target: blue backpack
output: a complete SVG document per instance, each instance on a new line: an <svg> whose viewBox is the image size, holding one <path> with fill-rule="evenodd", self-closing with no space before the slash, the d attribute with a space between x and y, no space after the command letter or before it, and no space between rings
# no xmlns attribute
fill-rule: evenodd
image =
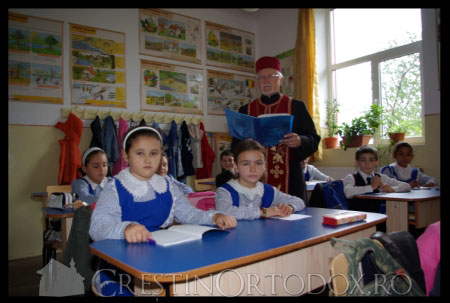
<svg viewBox="0 0 450 303"><path fill-rule="evenodd" d="M335 181L324 183L317 183L310 197L308 206L313 207L317 207L339 209L348 209L348 203L344 193L344 188L342 180L335 180Z"/></svg>

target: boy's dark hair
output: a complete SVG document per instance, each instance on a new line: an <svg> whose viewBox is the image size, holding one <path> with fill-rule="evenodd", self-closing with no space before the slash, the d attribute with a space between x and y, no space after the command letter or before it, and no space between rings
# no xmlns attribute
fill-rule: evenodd
<svg viewBox="0 0 450 303"><path fill-rule="evenodd" d="M399 142L395 144L392 150L393 152L393 156L395 157L397 152L398 152L401 147L406 147L410 148L411 152L413 152L413 148L412 147L409 143L405 142Z"/></svg>
<svg viewBox="0 0 450 303"><path fill-rule="evenodd" d="M234 156L231 150L225 150L221 152L220 156L220 160L223 160L221 159L225 156L231 156L235 157Z"/></svg>
<svg viewBox="0 0 450 303"><path fill-rule="evenodd" d="M355 158L358 162L359 160L359 159L362 154L369 153L374 155L376 160L378 160L378 153L377 149L366 145L362 145L364 146L359 147L355 154Z"/></svg>

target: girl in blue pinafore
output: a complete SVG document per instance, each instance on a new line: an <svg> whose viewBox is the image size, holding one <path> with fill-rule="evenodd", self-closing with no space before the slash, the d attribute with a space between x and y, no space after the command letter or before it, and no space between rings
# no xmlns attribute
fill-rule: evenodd
<svg viewBox="0 0 450 303"><path fill-rule="evenodd" d="M398 142L393 148L393 157L396 161L393 163L382 168L381 173L387 175L400 181L408 183L412 188L421 186L428 187L433 187L439 185L436 179L430 176L424 174L420 172L418 168L411 167L410 164L414 157L413 150L412 146L406 142Z"/></svg>
<svg viewBox="0 0 450 303"><path fill-rule="evenodd" d="M105 152L101 148L93 147L84 152L82 158L82 165L81 169L84 175L82 178L73 181L71 185L73 193L76 193L84 206L90 205L93 207L103 189L108 181L112 178L107 176L108 166L108 160Z"/></svg>
<svg viewBox="0 0 450 303"><path fill-rule="evenodd" d="M265 151L263 146L254 140L248 139L239 142L234 151L237 167L236 169L238 177L227 182L217 189L215 202L217 210L233 216L237 219L256 219L262 217L280 216L284 217L289 215L304 208L304 203L302 199L284 193L270 185L260 182L264 175L266 164Z"/></svg>
<svg viewBox="0 0 450 303"><path fill-rule="evenodd" d="M108 182L98 201L92 216L89 234L94 241L106 239L124 239L129 243L148 242L152 237L151 232L171 225L175 220L179 223L214 224L223 229L236 226L237 222L233 217L222 214L216 211L203 211L192 206L179 189L171 184L167 179L157 174L161 159L162 149L162 141L160 133L152 127L142 126L128 130L123 142L124 148L123 157L129 167L123 170ZM132 286L118 284L120 274L127 274L100 260L99 271L94 275L93 282L95 287L104 296L133 295ZM125 278L123 282L128 283Z"/></svg>

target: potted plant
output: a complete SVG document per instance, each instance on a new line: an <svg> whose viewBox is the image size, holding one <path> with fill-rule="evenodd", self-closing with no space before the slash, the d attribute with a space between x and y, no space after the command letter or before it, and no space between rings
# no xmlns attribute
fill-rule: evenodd
<svg viewBox="0 0 450 303"><path fill-rule="evenodd" d="M323 138L326 148L336 148L338 144L338 136L337 138L338 131L337 118L337 114L339 111L339 104L338 104L336 99L331 99L333 100L327 100L326 103L326 121L325 123L327 127L327 137Z"/></svg>
<svg viewBox="0 0 450 303"><path fill-rule="evenodd" d="M357 147L363 145L367 145L372 135L374 135L380 126L381 122L382 107L377 104L372 104L369 110L366 111L362 116L353 118L350 125L344 122L342 126L338 127L338 134L342 137L342 141L340 143L342 148L345 150L349 147Z"/></svg>
<svg viewBox="0 0 450 303"><path fill-rule="evenodd" d="M390 139L392 145L398 142L403 141L404 141L405 135L409 129L408 125L408 121L399 121L387 120L387 132Z"/></svg>

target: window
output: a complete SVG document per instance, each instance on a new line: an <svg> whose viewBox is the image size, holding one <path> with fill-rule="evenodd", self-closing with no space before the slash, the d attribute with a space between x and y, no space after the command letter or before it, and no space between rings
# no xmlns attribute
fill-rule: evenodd
<svg viewBox="0 0 450 303"><path fill-rule="evenodd" d="M372 103L379 103L385 110L381 130L382 138L387 138L387 132L394 129L394 126L406 128L406 136L410 142L418 142L422 139L423 129L421 70L422 32L421 15L420 9L335 9L330 12L330 21L331 54L332 62L329 75L333 86L330 98L336 98L341 107L338 116L338 124L347 123L369 108Z"/></svg>

